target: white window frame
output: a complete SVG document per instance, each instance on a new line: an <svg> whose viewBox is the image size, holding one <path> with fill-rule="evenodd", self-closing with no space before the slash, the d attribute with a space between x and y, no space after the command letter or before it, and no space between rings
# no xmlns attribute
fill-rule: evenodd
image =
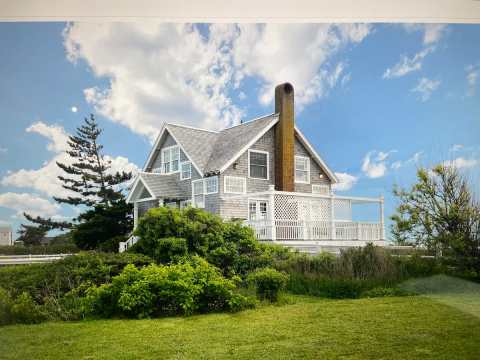
<svg viewBox="0 0 480 360"><path fill-rule="evenodd" d="M218 183L218 176L213 176L205 178L204 179L204 194L206 195L218 193L219 184ZM215 180L215 190L209 192L207 182L211 180Z"/></svg>
<svg viewBox="0 0 480 360"><path fill-rule="evenodd" d="M269 181L269 164L269 152L260 150L249 149L248 152L248 177L252 179L265 180ZM265 154L267 155L266 160L266 172L267 176L266 178L252 177L250 173L250 153L252 153L252 152Z"/></svg>
<svg viewBox="0 0 480 360"><path fill-rule="evenodd" d="M310 159L309 157L296 155L294 159L295 167L294 165L295 177L295 183L311 184L310 183ZM308 180L304 181L297 179L297 158L298 159L306 160L306 170L298 170L298 171L302 171L307 173L307 179Z"/></svg>
<svg viewBox="0 0 480 360"><path fill-rule="evenodd" d="M161 173L164 174L169 174L176 173L180 171L180 163L181 165L180 158L181 156L180 151L180 147L177 145L173 145L171 146L165 147L161 149ZM172 150L178 153L178 168L176 171L172 171L172 163L173 163L171 155L172 155ZM168 150L169 154L169 160L166 164L165 162L165 154ZM168 170L167 172L164 165L168 164Z"/></svg>
<svg viewBox="0 0 480 360"><path fill-rule="evenodd" d="M229 176L224 176L224 193L237 194L246 194L246 179L245 177ZM240 180L242 183L242 189L244 189L240 192L234 191L229 191L228 188L227 184L228 180Z"/></svg>
<svg viewBox="0 0 480 360"><path fill-rule="evenodd" d="M199 208L205 208L205 185L203 177L202 179L199 179L192 181L192 205ZM195 188L195 184L201 182L202 184L202 192L197 194L196 195L194 190ZM195 202L195 196L199 196L202 195L203 200L201 204L198 204L196 200Z"/></svg>
<svg viewBox="0 0 480 360"><path fill-rule="evenodd" d="M331 190L330 185L326 184L312 184L312 194L329 195L331 194Z"/></svg>
<svg viewBox="0 0 480 360"><path fill-rule="evenodd" d="M192 175L192 166L191 161L185 161L180 163L180 180L186 180L191 179ZM182 176L184 175L183 167L184 165L188 165L189 167L189 172L188 170L189 176L187 177Z"/></svg>

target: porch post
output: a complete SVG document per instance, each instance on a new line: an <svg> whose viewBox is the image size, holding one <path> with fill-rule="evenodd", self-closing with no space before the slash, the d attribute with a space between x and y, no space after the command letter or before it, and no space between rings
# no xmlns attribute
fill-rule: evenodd
<svg viewBox="0 0 480 360"><path fill-rule="evenodd" d="M136 202L134 202L134 230L136 229L138 222L138 203Z"/></svg>
<svg viewBox="0 0 480 360"><path fill-rule="evenodd" d="M380 198L380 217L381 235L381 239L379 240L385 240L385 236L384 219L384 198L383 194Z"/></svg>
<svg viewBox="0 0 480 360"><path fill-rule="evenodd" d="M275 215L275 194L274 185L269 185L269 211L268 220L270 221L271 235L271 240L274 241L276 240L276 236Z"/></svg>
<svg viewBox="0 0 480 360"><path fill-rule="evenodd" d="M331 239L334 240L336 239L335 218L334 209L334 197L333 192L330 196L330 225L331 235Z"/></svg>

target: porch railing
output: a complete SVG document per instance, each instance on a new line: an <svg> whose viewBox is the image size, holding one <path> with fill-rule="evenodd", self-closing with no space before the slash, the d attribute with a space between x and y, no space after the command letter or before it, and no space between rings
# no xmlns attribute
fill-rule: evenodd
<svg viewBox="0 0 480 360"><path fill-rule="evenodd" d="M280 241L297 240L349 240L372 241L382 240L382 225L379 223L357 222L335 221L336 222L324 221L279 220L272 221L266 220L259 220L257 221L247 221L246 224L253 228L253 229L258 240L276 240Z"/></svg>
<svg viewBox="0 0 480 360"><path fill-rule="evenodd" d="M126 242L120 242L119 245L119 252L121 253L126 251L138 241L138 237L133 235L132 234Z"/></svg>

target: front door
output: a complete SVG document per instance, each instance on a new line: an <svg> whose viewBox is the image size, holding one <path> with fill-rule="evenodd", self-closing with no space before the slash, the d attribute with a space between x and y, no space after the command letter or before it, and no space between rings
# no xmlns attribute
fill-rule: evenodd
<svg viewBox="0 0 480 360"><path fill-rule="evenodd" d="M258 239L268 239L267 214L268 206L268 202L265 200L249 200L249 220L255 229L256 235Z"/></svg>

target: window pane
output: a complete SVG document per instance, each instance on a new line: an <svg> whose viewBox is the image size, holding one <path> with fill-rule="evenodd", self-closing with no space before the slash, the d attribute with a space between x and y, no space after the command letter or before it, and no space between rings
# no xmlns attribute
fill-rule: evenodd
<svg viewBox="0 0 480 360"><path fill-rule="evenodd" d="M267 178L267 167L265 166L252 165L251 163L250 168L250 176L256 178L268 179Z"/></svg>
<svg viewBox="0 0 480 360"><path fill-rule="evenodd" d="M210 177L205 179L206 183L206 193L217 193L218 191L218 177L216 176L212 177Z"/></svg>
<svg viewBox="0 0 480 360"><path fill-rule="evenodd" d="M226 176L225 179L225 193L245 193L245 187L246 185L245 178L240 177L236 177Z"/></svg>
<svg viewBox="0 0 480 360"><path fill-rule="evenodd" d="M191 177L191 163L189 162L185 162L181 164L181 179L190 179Z"/></svg>
<svg viewBox="0 0 480 360"><path fill-rule="evenodd" d="M263 153L254 152L250 152L250 164L267 166L267 154Z"/></svg>
<svg viewBox="0 0 480 360"><path fill-rule="evenodd" d="M175 172L178 171L179 167L179 163L178 160L176 160L171 162L171 172Z"/></svg>
<svg viewBox="0 0 480 360"><path fill-rule="evenodd" d="M194 195L203 194L203 180L192 182L193 190Z"/></svg>

